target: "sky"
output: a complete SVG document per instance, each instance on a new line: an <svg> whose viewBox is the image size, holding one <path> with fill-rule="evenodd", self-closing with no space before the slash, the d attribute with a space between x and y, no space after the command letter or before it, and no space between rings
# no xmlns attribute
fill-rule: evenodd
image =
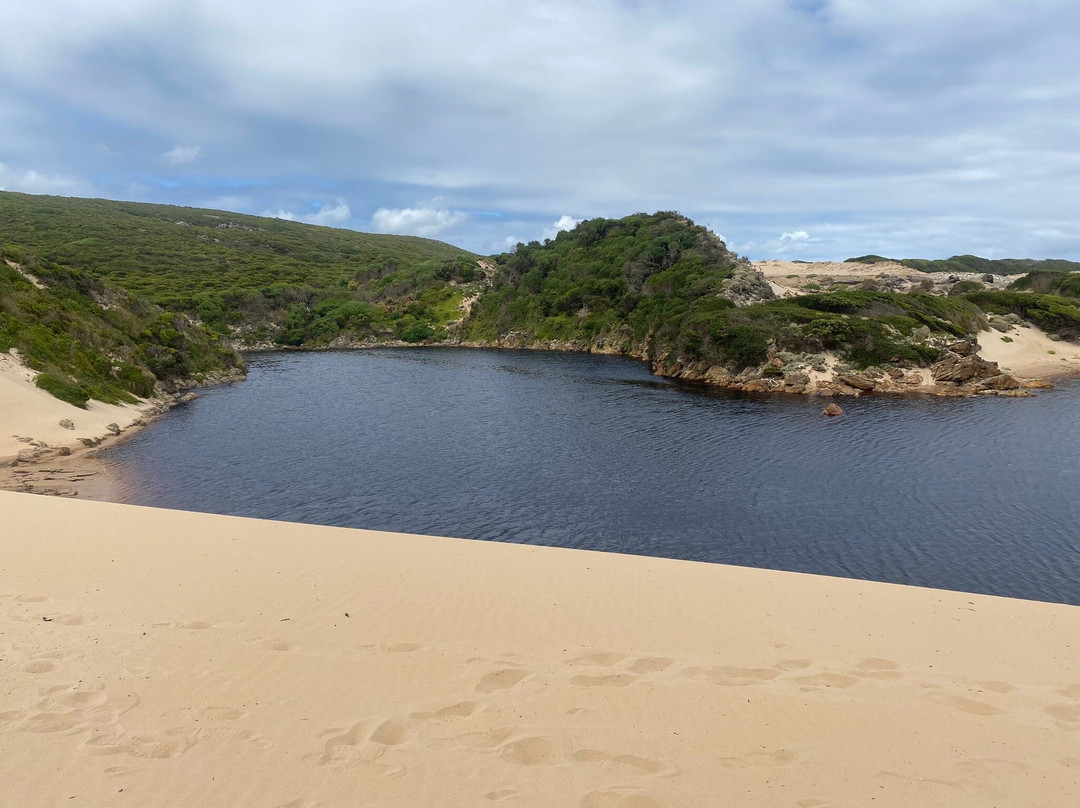
<svg viewBox="0 0 1080 808"><path fill-rule="evenodd" d="M956 255L1080 259L1080 5L1073 0L574 0L400 0L396 2L241 0L35 0L0 4L0 189L209 207L359 230L427 236L487 254L553 235L582 219L675 209L720 234L732 249L753 259L840 259L863 254L934 258Z"/></svg>

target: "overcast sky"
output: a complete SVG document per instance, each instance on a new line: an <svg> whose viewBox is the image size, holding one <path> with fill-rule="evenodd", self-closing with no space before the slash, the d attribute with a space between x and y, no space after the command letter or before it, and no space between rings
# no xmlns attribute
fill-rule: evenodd
<svg viewBox="0 0 1080 808"><path fill-rule="evenodd" d="M991 257L1080 257L1080 5L1074 0L748 0L702 2L666 0L488 0L367 2L250 0L20 0L0 4L0 189L214 207L362 230L431 236L486 254L549 235L581 218L676 209L721 234L733 249L752 258L842 259L870 251L896 257L939 257L968 252Z"/></svg>

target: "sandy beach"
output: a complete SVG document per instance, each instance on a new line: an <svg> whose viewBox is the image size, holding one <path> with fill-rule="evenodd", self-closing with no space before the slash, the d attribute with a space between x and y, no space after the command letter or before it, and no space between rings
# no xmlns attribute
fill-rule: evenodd
<svg viewBox="0 0 1080 808"><path fill-rule="evenodd" d="M1080 608L787 573L628 556L297 525L1 492L3 571L0 594L0 805L281 806L700 806L1018 806L1075 804L1080 796Z"/></svg>

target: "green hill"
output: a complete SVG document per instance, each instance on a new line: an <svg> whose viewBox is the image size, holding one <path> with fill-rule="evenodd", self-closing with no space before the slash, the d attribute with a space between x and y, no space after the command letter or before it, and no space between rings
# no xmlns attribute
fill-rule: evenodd
<svg viewBox="0 0 1080 808"><path fill-rule="evenodd" d="M445 333L445 324L460 316L456 309L466 290L452 286L478 278L475 255L442 242L407 236L378 235L219 211L162 205L30 195L0 192L0 242L94 278L103 279L169 310L198 316L206 326L222 336L237 336L249 342L272 341L290 345L319 345L337 337L355 340L364 338L422 340Z"/></svg>
<svg viewBox="0 0 1080 808"><path fill-rule="evenodd" d="M150 393L158 383L174 386L242 364L229 346L345 347L393 342L518 346L618 353L648 360L662 373L698 379L710 367L761 378L801 363L820 364L820 354L831 350L849 367L929 365L939 357L942 346L986 327L986 315L1015 313L1069 339L1080 334L1080 310L1065 296L1077 295L1079 275L1041 272L1016 285L1032 291L979 291L947 297L859 289L775 299L767 281L709 230L672 211L588 220L542 243L535 241L486 260L447 244L419 238L374 235L221 212L167 206L0 193L0 351L15 348L42 374L39 384L67 400L82 404L89 396L110 402ZM1003 263L959 256L965 271L1002 272Z"/></svg>
<svg viewBox="0 0 1080 808"><path fill-rule="evenodd" d="M575 348L627 353L667 366L684 362L722 365L736 371L763 363L774 351L815 352L834 350L857 366L897 361L927 364L938 352L911 338L919 328L958 337L981 327L982 313L967 301L922 295L856 291L812 295L786 300L767 300L738 307L731 301L762 281L712 233L676 213L663 213L587 221L543 244L519 245L516 252L495 257L498 270L493 288L478 300L463 327L467 339L533 346L554 341ZM766 283L756 291L761 298L773 297Z"/></svg>

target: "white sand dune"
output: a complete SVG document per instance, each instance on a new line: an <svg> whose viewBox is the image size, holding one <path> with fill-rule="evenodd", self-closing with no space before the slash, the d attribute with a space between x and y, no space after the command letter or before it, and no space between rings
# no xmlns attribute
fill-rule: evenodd
<svg viewBox="0 0 1080 808"><path fill-rule="evenodd" d="M1051 340L1047 334L1038 328L1026 324L1012 327L1006 334L993 330L979 333L980 356L990 361L997 362L1004 371L1020 376L1042 378L1074 374L1080 371L1080 345L1071 342Z"/></svg>
<svg viewBox="0 0 1080 808"><path fill-rule="evenodd" d="M484 806L885 806L1060 806L1080 804L1080 608L802 575L657 559L287 524L0 492L0 806Z"/></svg>

